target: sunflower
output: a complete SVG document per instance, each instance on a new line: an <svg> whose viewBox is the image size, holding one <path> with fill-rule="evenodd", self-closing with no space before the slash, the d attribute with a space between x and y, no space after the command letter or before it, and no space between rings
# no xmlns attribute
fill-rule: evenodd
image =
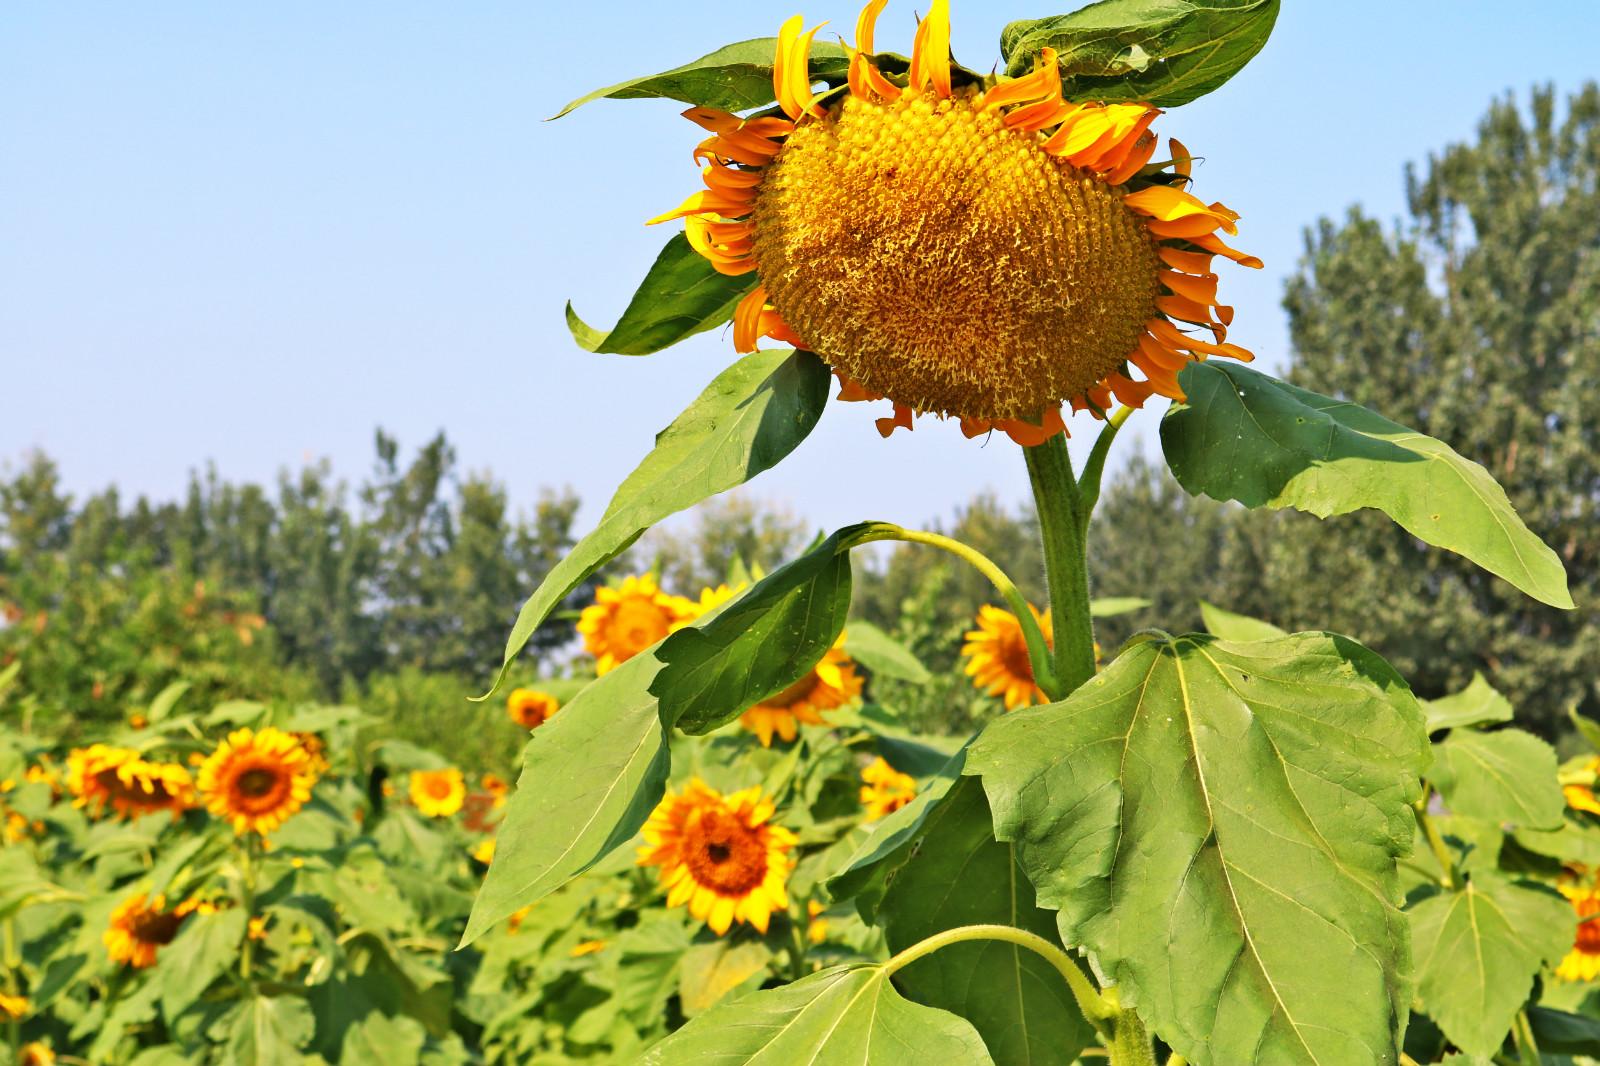
<svg viewBox="0 0 1600 1066"><path fill-rule="evenodd" d="M525 688L516 688L508 695L506 707L507 714L510 719L526 729L532 730L545 722L560 709L559 701L553 695L537 690Z"/></svg>
<svg viewBox="0 0 1600 1066"><path fill-rule="evenodd" d="M118 816L131 819L142 815L165 811L175 818L194 804L193 778L183 765L148 761L131 749L96 743L85 749L75 749L70 753L68 763L68 790L74 795L74 805L101 815L109 807Z"/></svg>
<svg viewBox="0 0 1600 1066"><path fill-rule="evenodd" d="M785 689L746 710L740 717L741 726L757 735L763 747L770 747L775 732L785 743L796 739L798 724L826 724L821 712L841 706L859 698L864 683L855 671L854 662L843 649L844 633L807 675Z"/></svg>
<svg viewBox="0 0 1600 1066"><path fill-rule="evenodd" d="M309 756L311 769L319 777L325 775L332 768L326 756L326 745L321 736L313 732L294 732L292 735Z"/></svg>
<svg viewBox="0 0 1600 1066"><path fill-rule="evenodd" d="M466 794L465 782L460 770L452 767L440 770L414 771L409 776L409 794L413 803L421 813L430 817L440 818L454 815L462 808Z"/></svg>
<svg viewBox="0 0 1600 1066"><path fill-rule="evenodd" d="M1572 809L1600 815L1600 800L1596 796L1592 785L1580 784L1563 785L1562 790L1568 807Z"/></svg>
<svg viewBox="0 0 1600 1066"><path fill-rule="evenodd" d="M150 898L142 892L125 899L111 914L108 927L102 938L112 961L126 963L135 968L146 968L154 965L159 948L172 942L185 919L197 909L197 904L189 900L172 910L165 909L165 898L160 895Z"/></svg>
<svg viewBox="0 0 1600 1066"><path fill-rule="evenodd" d="M880 755L860 773L863 784L859 791L859 798L866 811L869 820L883 817L908 804L916 795L915 779L908 775L897 771Z"/></svg>
<svg viewBox="0 0 1600 1066"><path fill-rule="evenodd" d="M595 603L583 609L577 627L584 640L586 650L596 657L596 673L602 675L651 646L673 631L694 620L697 615L696 605L687 599L662 593L652 575L628 576L618 588L603 587L597 590Z"/></svg>
<svg viewBox="0 0 1600 1066"><path fill-rule="evenodd" d="M893 75L877 65L874 26L888 0L871 0L859 17L846 85L813 97L808 63L812 36L797 15L780 30L772 71L777 108L746 117L702 106L683 114L711 135L696 148L706 188L651 222L683 218L689 243L722 274L755 274L757 282L733 313L735 348L751 352L763 336L817 352L839 376L842 400L891 400L894 414L876 421L885 437L923 411L957 418L969 438L996 428L1027 446L1064 431L1061 404L1102 414L1113 400L1139 407L1152 393L1182 399L1176 375L1188 361L1214 354L1249 361L1251 353L1225 340L1233 309L1217 302L1213 255L1258 268L1261 262L1222 243L1215 231L1236 232L1237 213L1189 194L1191 156L1176 139L1156 163L1155 107L1066 100L1054 51L1042 48L1037 70L1020 78L976 77L950 63L948 0L935 0L917 29L908 72ZM1175 321L1207 331L1211 341L1182 330Z"/></svg>
<svg viewBox="0 0 1600 1066"><path fill-rule="evenodd" d="M815 900L809 900L806 906L808 919L806 932L808 941L815 946L826 942L830 929L829 919L823 916L826 909L822 904Z"/></svg>
<svg viewBox="0 0 1600 1066"><path fill-rule="evenodd" d="M979 609L975 629L967 632L961 654L967 661L964 669L977 687L988 695L1002 697L1007 710L1049 701L1036 683L1026 643L1019 620L1011 612L987 604ZM1051 617L1048 611L1041 613L1030 606L1048 644L1052 641Z"/></svg>
<svg viewBox="0 0 1600 1066"><path fill-rule="evenodd" d="M470 852L472 858L486 866L491 865L496 848L496 838L491 836L480 841Z"/></svg>
<svg viewBox="0 0 1600 1066"><path fill-rule="evenodd" d="M19 1049L17 1057L17 1066L54 1066L57 1060L55 1053L49 1045L38 1041L33 1041L24 1045Z"/></svg>
<svg viewBox="0 0 1600 1066"><path fill-rule="evenodd" d="M30 1002L26 996L0 993L0 1017L12 1020L20 1020L28 1014L30 1009Z"/></svg>
<svg viewBox="0 0 1600 1066"><path fill-rule="evenodd" d="M232 732L202 764L198 776L200 788L212 813L231 822L237 835L254 832L263 836L275 830L307 802L317 778L312 756L293 735L270 726L257 731L245 727Z"/></svg>
<svg viewBox="0 0 1600 1066"><path fill-rule="evenodd" d="M1558 888L1572 904L1579 919L1573 947L1555 970L1556 979L1571 982L1588 982L1600 977L1600 917L1600 890L1592 885L1559 884Z"/></svg>
<svg viewBox="0 0 1600 1066"><path fill-rule="evenodd" d="M713 587L707 587L703 589L697 602L693 602L694 620L701 618L730 601L748 587L748 582L740 582L732 587L725 583Z"/></svg>
<svg viewBox="0 0 1600 1066"><path fill-rule="evenodd" d="M667 906L687 905L692 916L705 922L720 936L735 922L746 923L765 933L772 912L788 907L785 883L795 861L788 854L798 841L793 832L770 823L775 804L756 786L726 796L693 778L680 793L669 793L653 812L642 831L646 844L639 849L638 864L659 866L661 885L668 890Z"/></svg>
<svg viewBox="0 0 1600 1066"><path fill-rule="evenodd" d="M482 789L491 797L493 808L498 809L504 806L507 800L510 789L509 783L498 774L491 772L484 772L481 777L480 781Z"/></svg>

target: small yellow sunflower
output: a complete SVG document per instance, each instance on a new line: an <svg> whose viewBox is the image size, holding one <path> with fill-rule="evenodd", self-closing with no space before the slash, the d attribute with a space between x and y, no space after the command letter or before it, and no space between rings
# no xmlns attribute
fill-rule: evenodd
<svg viewBox="0 0 1600 1066"><path fill-rule="evenodd" d="M25 1017L30 1011L30 1002L26 996L0 993L0 1017L12 1020L19 1020Z"/></svg>
<svg viewBox="0 0 1600 1066"><path fill-rule="evenodd" d="M422 814L437 818L449 817L461 810L466 794L465 782L460 770L452 767L440 770L414 771L409 776L409 794L413 803Z"/></svg>
<svg viewBox="0 0 1600 1066"><path fill-rule="evenodd" d="M1562 789L1568 808L1600 815L1600 799L1597 798L1592 785L1580 784L1566 784Z"/></svg>
<svg viewBox="0 0 1600 1066"><path fill-rule="evenodd" d="M486 866L491 864L496 850L496 838L491 836L480 841L470 852L472 858Z"/></svg>
<svg viewBox="0 0 1600 1066"><path fill-rule="evenodd" d="M509 783L503 778L492 772L485 772L481 777L481 787L491 798L493 808L498 809L504 806L507 800L510 789Z"/></svg>
<svg viewBox="0 0 1600 1066"><path fill-rule="evenodd" d="M249 917L247 927L247 935L250 940L257 941L264 941L267 936L270 917L265 915Z"/></svg>
<svg viewBox="0 0 1600 1066"><path fill-rule="evenodd" d="M897 771L880 755L860 773L863 783L859 791L859 797L869 820L881 818L910 803L916 794L915 780L909 775Z"/></svg>
<svg viewBox="0 0 1600 1066"><path fill-rule="evenodd" d="M655 809L642 831L646 844L639 849L638 864L657 866L669 907L687 905L691 914L709 925L720 936L736 921L766 932L772 912L788 906L785 884L794 862L789 853L798 842L793 832L770 823L775 807L757 786L725 796L694 778L681 793L669 793Z"/></svg>
<svg viewBox="0 0 1600 1066"><path fill-rule="evenodd" d="M770 747L774 734L786 742L796 739L799 724L826 724L822 712L842 706L859 698L863 685L862 678L856 673L854 662L843 649L844 637L842 632L835 644L807 675L785 689L746 710L739 719L742 727L756 734L763 747Z"/></svg>
<svg viewBox="0 0 1600 1066"><path fill-rule="evenodd" d="M1256 268L1261 262L1222 243L1215 231L1236 232L1237 213L1189 194L1191 156L1176 139L1156 163L1155 107L1066 100L1054 50L1042 48L1037 70L1022 77L973 78L951 66L948 0L935 0L917 29L909 71L892 75L876 65L873 27L887 0L872 0L859 16L846 89L814 97L807 64L813 35L796 15L780 28L773 69L778 108L746 117L698 106L683 114L711 135L696 147L706 188L651 222L683 218L689 243L724 275L756 274L758 283L733 313L735 348L752 352L762 336L814 351L834 368L845 400L891 400L894 415L877 420L885 437L924 411L957 418L968 437L997 428L1027 446L1064 431L1062 403L1102 415L1113 399L1138 407L1153 393L1183 399L1176 375L1188 361L1214 355L1249 360L1251 353L1225 340L1233 309L1218 302L1214 255ZM1176 321L1209 332L1211 341L1183 331Z"/></svg>
<svg viewBox="0 0 1600 1066"><path fill-rule="evenodd" d="M1047 697L1035 682L1031 661L1020 623L1015 615L998 607L983 605L977 615L977 628L966 633L961 655L966 658L965 673L972 678L974 685L988 695L1002 697L1007 711L1037 703L1048 702ZM1053 638L1049 611L1041 613L1031 607L1049 645Z"/></svg>
<svg viewBox="0 0 1600 1066"><path fill-rule="evenodd" d="M127 964L135 968L146 968L155 964L158 949L172 942L186 918L196 910L196 903L186 902L171 910L165 909L165 899L160 894L152 898L141 892L126 899L111 914L108 927L102 938L112 961Z"/></svg>
<svg viewBox="0 0 1600 1066"><path fill-rule="evenodd" d="M272 726L256 731L244 727L232 732L200 766L199 787L212 813L231 822L236 834L256 833L265 836L279 827L308 801L317 778L312 756L293 735Z"/></svg>
<svg viewBox="0 0 1600 1066"><path fill-rule="evenodd" d="M830 920L823 916L825 908L822 904L814 900L809 900L807 904L807 940L814 945L819 945L825 942L829 933Z"/></svg>
<svg viewBox="0 0 1600 1066"><path fill-rule="evenodd" d="M17 1062L18 1066L54 1066L57 1058L52 1048L43 1042L35 1041L23 1045L18 1052Z"/></svg>
<svg viewBox="0 0 1600 1066"><path fill-rule="evenodd" d="M310 765L313 773L320 777L330 772L331 765L326 756L326 745L321 736L313 732L296 732L291 734L306 752L310 759Z"/></svg>
<svg viewBox="0 0 1600 1066"><path fill-rule="evenodd" d="M541 691L525 688L517 688L512 691L508 697L506 706L507 714L510 719L523 727L531 730L544 723L560 709L559 701L553 696Z"/></svg>
<svg viewBox="0 0 1600 1066"><path fill-rule="evenodd" d="M187 769L179 764L161 763L145 760L135 750L96 743L85 749L74 749L68 757L68 790L74 795L74 806L88 808L97 816L109 808L119 817L130 819L147 814L166 811L175 818L194 804L193 780Z"/></svg>
<svg viewBox="0 0 1600 1066"><path fill-rule="evenodd" d="M586 650L596 657L596 673L603 675L697 617L697 607L692 601L662 592L651 575L629 576L616 588L604 587L597 590L595 603L582 611L577 627L584 640Z"/></svg>
<svg viewBox="0 0 1600 1066"><path fill-rule="evenodd" d="M1571 902L1579 919L1573 947L1555 970L1556 979L1571 982L1588 982L1600 977L1600 918L1594 917L1600 914L1600 890L1591 884L1582 886L1561 883L1558 888Z"/></svg>

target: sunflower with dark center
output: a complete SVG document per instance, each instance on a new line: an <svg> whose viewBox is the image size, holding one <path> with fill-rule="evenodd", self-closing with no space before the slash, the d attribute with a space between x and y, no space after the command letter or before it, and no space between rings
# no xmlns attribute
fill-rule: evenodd
<svg viewBox="0 0 1600 1066"><path fill-rule="evenodd" d="M989 695L1003 699L1007 711L1047 701L1047 696L1036 682L1023 631L1017 617L1010 612L991 605L983 605L976 619L977 628L966 633L961 655L967 660L964 669L976 687ZM1048 645L1053 641L1050 612L1041 613L1031 607Z"/></svg>
<svg viewBox="0 0 1600 1066"><path fill-rule="evenodd" d="M245 727L233 732L199 768L199 787L212 813L229 821L238 835L253 832L264 836L280 826L307 802L318 776L314 757L295 736L273 727L266 727L257 732Z"/></svg>
<svg viewBox="0 0 1600 1066"><path fill-rule="evenodd" d="M1571 903L1579 920L1573 946L1556 969L1555 976L1560 980L1571 982L1588 982L1600 977L1600 889L1591 882L1582 884L1561 884L1557 886Z"/></svg>
<svg viewBox="0 0 1600 1066"><path fill-rule="evenodd" d="M165 909L165 898L160 895L151 898L145 893L138 893L124 900L111 914L107 928L102 938L111 960L138 968L154 966L160 948L172 942L186 918L198 908L194 901L187 901L172 910Z"/></svg>
<svg viewBox="0 0 1600 1066"><path fill-rule="evenodd" d="M669 907L686 906L694 917L704 921L719 935L725 934L734 922L747 923L765 933L772 912L789 906L785 885L795 860L789 854L798 841L791 831L770 823L776 807L758 786L724 796L695 778L679 793L669 793L654 811L642 831L646 844L639 849L638 864L658 866Z"/></svg>
<svg viewBox="0 0 1600 1066"><path fill-rule="evenodd" d="M845 634L841 633L835 644L805 676L778 693L768 697L742 713L740 723L746 729L756 734L763 747L770 747L775 734L786 743L797 738L799 724L826 725L823 712L851 703L860 697L864 680L856 673L854 661L843 649Z"/></svg>
<svg viewBox="0 0 1600 1066"><path fill-rule="evenodd" d="M422 814L436 818L452 816L463 808L466 796L465 780L461 771L455 767L436 770L412 771L409 780L409 794L413 803Z"/></svg>
<svg viewBox="0 0 1600 1066"><path fill-rule="evenodd" d="M861 778L863 783L859 790L859 798L869 820L882 818L908 804L916 795L916 780L909 775L896 770L881 755L861 771Z"/></svg>
<svg viewBox="0 0 1600 1066"><path fill-rule="evenodd" d="M1043 48L1036 71L1023 77L956 78L950 58L948 0L936 0L918 27L908 73L885 73L874 54L874 24L888 0L872 0L859 16L846 85L813 97L809 66L811 32L797 15L782 26L772 69L777 108L747 116L697 106L684 115L712 135L695 149L707 188L651 222L684 218L688 240L719 272L759 279L734 313L734 347L751 352L763 336L812 350L828 362L841 382L841 400L891 400L893 415L877 420L885 437L924 411L957 418L968 437L998 429L1027 446L1063 431L1062 404L1103 415L1114 400L1137 408L1153 393L1183 399L1176 375L1190 361L1214 354L1248 361L1251 353L1225 340L1233 309L1217 301L1214 255L1256 268L1261 262L1224 244L1216 231L1235 232L1238 214L1190 194L1191 156L1175 138L1158 160L1153 106L1065 99L1055 52Z"/></svg>
<svg viewBox="0 0 1600 1066"><path fill-rule="evenodd" d="M546 692L528 688L516 688L508 695L506 707L508 717L522 727L531 730L543 724L560 709L560 704L556 697Z"/></svg>
<svg viewBox="0 0 1600 1066"><path fill-rule="evenodd" d="M102 815L108 808L120 817L129 819L156 812L170 812L175 818L194 804L193 778L182 765L145 760L136 750L97 743L70 753L68 765L68 790L74 795L74 805Z"/></svg>

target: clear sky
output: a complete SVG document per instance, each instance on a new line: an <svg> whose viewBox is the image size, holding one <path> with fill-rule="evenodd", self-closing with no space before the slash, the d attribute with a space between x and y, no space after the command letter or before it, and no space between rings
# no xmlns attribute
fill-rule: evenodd
<svg viewBox="0 0 1600 1066"><path fill-rule="evenodd" d="M321 455L352 479L369 468L373 427L382 425L412 446L443 427L470 469L491 469L523 504L546 485L573 485L585 499L588 522L666 424L734 354L719 330L647 359L589 355L570 342L560 310L569 297L593 325L610 325L668 233L641 224L697 187L690 150L698 135L671 101L600 101L551 124L541 120L585 90L678 64L728 42L774 33L794 0L537 3L11 3L0 6L0 462L38 446L56 457L75 492L115 482L131 493L178 494L190 469L212 459L228 478L262 480ZM1205 158L1196 192L1243 212L1238 244L1268 261L1260 273L1224 266L1224 292L1239 308L1232 339L1255 349L1270 370L1287 351L1281 284L1300 254L1302 227L1357 202L1386 220L1402 212L1402 166L1469 134L1491 97L1548 80L1567 90L1600 73L1591 45L1600 14L1594 0L1345 2L1289 0L1265 52L1222 90L1159 121ZM1007 442L973 443L936 421L881 442L868 405L832 405L810 441L752 488L824 526L871 518L920 523L987 487L1017 500L1027 491L1021 456ZM1049 4L954 2L954 48L966 65L988 69L1003 22L1057 12ZM896 0L879 24L880 48L909 50L914 4ZM813 1L804 14L850 33L856 7ZM1158 409L1136 418L1148 447ZM1085 448L1093 429L1078 419L1074 447Z"/></svg>

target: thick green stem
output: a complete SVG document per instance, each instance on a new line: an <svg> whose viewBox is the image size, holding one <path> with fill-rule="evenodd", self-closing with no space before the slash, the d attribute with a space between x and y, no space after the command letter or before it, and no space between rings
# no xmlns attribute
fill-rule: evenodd
<svg viewBox="0 0 1600 1066"><path fill-rule="evenodd" d="M1094 675L1095 661L1093 626L1090 611L1086 547L1086 535L1089 515L1075 479L1065 437L1059 434L1040 445L1024 449L1041 530L1050 595L1054 641L1054 690L1040 681L1040 686L1054 699L1064 698Z"/></svg>
<svg viewBox="0 0 1600 1066"><path fill-rule="evenodd" d="M246 984L253 982L254 939L250 934L250 922L255 918L257 866L255 853L257 837L252 833L246 835L242 841L241 877L242 891L241 905L246 915L246 935L241 949L240 966L241 977Z"/></svg>
<svg viewBox="0 0 1600 1066"><path fill-rule="evenodd" d="M1133 1010L1125 1009L1118 1012L1113 1022L1113 1033L1110 1048L1110 1066L1156 1066L1152 1044L1143 1024Z"/></svg>
<svg viewBox="0 0 1600 1066"><path fill-rule="evenodd" d="M1006 601L1019 621L1037 682L1044 691L1055 696L1056 676L1047 641L1028 601L1015 584L1001 568L977 550L959 541L937 534L886 525L862 538L861 542L891 540L923 544L940 548L963 559L988 578Z"/></svg>
<svg viewBox="0 0 1600 1066"><path fill-rule="evenodd" d="M1416 820L1441 868L1441 883L1444 888L1454 888L1458 879L1454 860L1436 825L1426 811L1428 797L1424 796L1413 808Z"/></svg>
<svg viewBox="0 0 1600 1066"><path fill-rule="evenodd" d="M1021 946L1043 957L1065 980L1086 1019L1104 1034L1115 1035L1108 1023L1117 1013L1090 980L1063 950L1038 935L1010 926L998 924L977 924L949 929L929 937L909 947L892 957L885 965L885 976L891 976L906 965L951 944L975 940L997 940Z"/></svg>

